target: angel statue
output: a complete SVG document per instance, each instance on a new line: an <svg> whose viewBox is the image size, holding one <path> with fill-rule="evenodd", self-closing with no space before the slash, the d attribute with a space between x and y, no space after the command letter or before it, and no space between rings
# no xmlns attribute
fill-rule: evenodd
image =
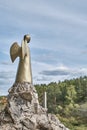
<svg viewBox="0 0 87 130"><path fill-rule="evenodd" d="M17 71L16 78L15 82L21 82L19 83L26 82L32 83L32 78L31 63L30 54L30 50L27 43L29 43L31 38L30 37L28 34L26 36L25 34L21 44L21 47L19 46L17 42L14 42L11 47L10 50L10 56L13 63L17 57L21 58L19 60L18 70Z"/></svg>

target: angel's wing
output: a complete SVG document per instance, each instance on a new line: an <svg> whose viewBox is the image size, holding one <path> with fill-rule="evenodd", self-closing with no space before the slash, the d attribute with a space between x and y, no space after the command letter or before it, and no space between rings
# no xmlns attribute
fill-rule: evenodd
<svg viewBox="0 0 87 130"><path fill-rule="evenodd" d="M13 63L15 59L19 56L19 52L21 48L16 41L15 43L13 43L10 49L10 56Z"/></svg>

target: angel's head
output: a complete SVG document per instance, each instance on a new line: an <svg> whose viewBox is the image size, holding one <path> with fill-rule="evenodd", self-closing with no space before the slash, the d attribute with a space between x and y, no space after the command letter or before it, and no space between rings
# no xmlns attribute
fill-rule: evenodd
<svg viewBox="0 0 87 130"><path fill-rule="evenodd" d="M29 34L25 35L24 36L24 42L26 39L27 43L29 43L31 38L30 38Z"/></svg>

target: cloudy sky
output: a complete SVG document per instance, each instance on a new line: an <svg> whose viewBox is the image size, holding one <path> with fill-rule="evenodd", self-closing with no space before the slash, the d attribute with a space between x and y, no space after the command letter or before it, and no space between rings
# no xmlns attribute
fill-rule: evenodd
<svg viewBox="0 0 87 130"><path fill-rule="evenodd" d="M12 86L15 80L16 70L17 72L18 61L18 57L14 63L11 62L11 61L9 53L10 46L11 46L13 42L17 41L20 45L23 38L24 34L30 34L31 38L30 46L31 54L32 71L33 75L33 82L34 84L43 83L57 82L60 80L76 78L77 77L87 75L87 0L33 0L35 1L29 0L0 0L0 95L5 95L8 93L8 89Z"/></svg>

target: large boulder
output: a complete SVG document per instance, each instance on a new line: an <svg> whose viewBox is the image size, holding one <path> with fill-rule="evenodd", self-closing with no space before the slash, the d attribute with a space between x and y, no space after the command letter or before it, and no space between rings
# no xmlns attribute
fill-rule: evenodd
<svg viewBox="0 0 87 130"><path fill-rule="evenodd" d="M22 83L16 83L9 89L9 93L7 99L8 97L7 101L8 101L6 106L4 110L0 113L0 130L68 130L68 128L67 128L62 124L61 123L58 119L54 114L48 114L46 109L39 105L38 99L38 95L34 86L33 85L26 82Z"/></svg>

